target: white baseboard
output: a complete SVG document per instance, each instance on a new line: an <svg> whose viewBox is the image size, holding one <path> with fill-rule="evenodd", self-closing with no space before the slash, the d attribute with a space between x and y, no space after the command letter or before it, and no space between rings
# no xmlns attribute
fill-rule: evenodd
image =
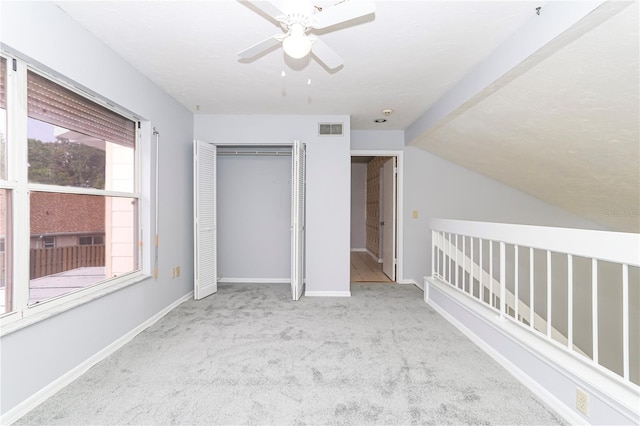
<svg viewBox="0 0 640 426"><path fill-rule="evenodd" d="M574 356L563 348L559 348L507 319L500 320L496 313L464 296L457 294L457 290L425 279L425 301L516 378L553 409L570 424L639 424L640 416L637 409L632 408L640 399L638 392L631 389L616 377L590 365L585 361ZM577 386L589 394L589 415L585 417L575 409L575 394Z"/></svg>
<svg viewBox="0 0 640 426"><path fill-rule="evenodd" d="M377 262L378 260L378 256L373 254L370 250L366 249L366 253L370 255L373 260Z"/></svg>
<svg viewBox="0 0 640 426"><path fill-rule="evenodd" d="M468 329L454 317L435 303L429 301L429 305L485 352L543 401L550 406L571 425L584 425L588 424L581 418L570 410L548 391L524 373L505 357Z"/></svg>
<svg viewBox="0 0 640 426"><path fill-rule="evenodd" d="M349 291L305 291L304 295L308 297L351 297L351 292Z"/></svg>
<svg viewBox="0 0 640 426"><path fill-rule="evenodd" d="M350 251L353 252L368 252L366 248L351 248Z"/></svg>
<svg viewBox="0 0 640 426"><path fill-rule="evenodd" d="M226 277L218 278L218 282L223 283L240 283L263 284L270 284L274 283L291 284L291 278L240 278Z"/></svg>
<svg viewBox="0 0 640 426"><path fill-rule="evenodd" d="M19 419L50 397L78 378L92 367L118 350L143 331L155 323L172 310L184 302L193 298L193 290L166 307L159 312L112 343L43 388L4 414L0 419L0 424L5 425L11 424Z"/></svg>

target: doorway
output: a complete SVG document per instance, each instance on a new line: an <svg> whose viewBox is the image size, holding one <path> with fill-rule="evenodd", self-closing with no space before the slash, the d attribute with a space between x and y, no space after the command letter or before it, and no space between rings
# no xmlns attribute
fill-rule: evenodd
<svg viewBox="0 0 640 426"><path fill-rule="evenodd" d="M401 189L402 152L394 151L381 151L361 152L352 152L351 163L351 282L369 282L392 283L401 281L401 234L402 224L400 211L402 193Z"/></svg>

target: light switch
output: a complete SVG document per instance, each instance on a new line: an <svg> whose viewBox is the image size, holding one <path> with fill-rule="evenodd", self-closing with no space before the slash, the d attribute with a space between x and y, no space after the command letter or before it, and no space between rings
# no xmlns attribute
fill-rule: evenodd
<svg viewBox="0 0 640 426"><path fill-rule="evenodd" d="M413 210L412 215L413 219L417 219L419 215L419 214L417 210Z"/></svg>

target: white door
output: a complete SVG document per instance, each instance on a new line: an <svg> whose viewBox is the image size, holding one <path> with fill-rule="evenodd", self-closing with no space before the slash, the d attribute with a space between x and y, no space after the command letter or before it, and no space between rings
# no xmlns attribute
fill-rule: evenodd
<svg viewBox="0 0 640 426"><path fill-rule="evenodd" d="M384 163L382 174L383 189L382 194L383 223L382 238L382 249L383 271L392 281L396 281L396 190L397 186L396 181L397 177L396 166L396 158L393 157Z"/></svg>
<svg viewBox="0 0 640 426"><path fill-rule="evenodd" d="M305 145L299 141L294 141L292 156L291 227L291 290L293 300L299 300L302 294L304 285L304 275L305 211Z"/></svg>
<svg viewBox="0 0 640 426"><path fill-rule="evenodd" d="M208 143L196 140L194 144L194 257L194 298L198 300L217 292L217 273L216 196L216 146Z"/></svg>

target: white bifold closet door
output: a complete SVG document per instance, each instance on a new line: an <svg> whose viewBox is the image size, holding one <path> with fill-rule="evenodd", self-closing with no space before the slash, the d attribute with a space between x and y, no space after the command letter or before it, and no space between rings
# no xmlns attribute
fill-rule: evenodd
<svg viewBox="0 0 640 426"><path fill-rule="evenodd" d="M198 300L217 292L217 260L216 201L216 145L196 140L194 144L194 268L194 298Z"/></svg>
<svg viewBox="0 0 640 426"><path fill-rule="evenodd" d="M291 290L293 300L299 300L303 292L304 284L304 267L305 223L305 155L306 145L298 141L294 141L292 149L292 164L291 213L291 252L292 256L291 267Z"/></svg>

